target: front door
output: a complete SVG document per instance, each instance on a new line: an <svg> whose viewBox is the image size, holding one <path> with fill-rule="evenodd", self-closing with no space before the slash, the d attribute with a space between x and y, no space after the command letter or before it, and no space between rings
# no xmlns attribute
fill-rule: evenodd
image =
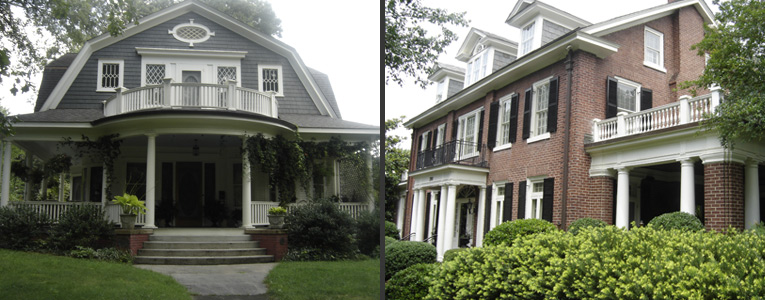
<svg viewBox="0 0 765 300"><path fill-rule="evenodd" d="M182 99L184 106L200 106L200 86L183 86L183 95ZM184 83L197 84L201 83L201 71L182 71L182 82Z"/></svg>
<svg viewBox="0 0 765 300"><path fill-rule="evenodd" d="M466 247L473 242L473 230L475 221L476 203L476 198L464 198L462 199L457 199L456 203L457 207L455 224L457 229L454 232L452 248L459 248Z"/></svg>
<svg viewBox="0 0 765 300"><path fill-rule="evenodd" d="M177 180L176 185L178 198L177 202L176 219L176 227L201 227L203 223L203 196L202 189L203 185L202 178L202 162L176 162L176 176Z"/></svg>

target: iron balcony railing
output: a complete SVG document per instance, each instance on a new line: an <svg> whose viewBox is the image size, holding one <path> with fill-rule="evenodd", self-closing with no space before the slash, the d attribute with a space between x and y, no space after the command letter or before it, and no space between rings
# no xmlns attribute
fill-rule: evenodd
<svg viewBox="0 0 765 300"><path fill-rule="evenodd" d="M444 144L434 149L422 151L417 154L416 170L449 164L456 164L472 166L489 167L486 158L487 149L485 144L478 144L459 140L455 140Z"/></svg>

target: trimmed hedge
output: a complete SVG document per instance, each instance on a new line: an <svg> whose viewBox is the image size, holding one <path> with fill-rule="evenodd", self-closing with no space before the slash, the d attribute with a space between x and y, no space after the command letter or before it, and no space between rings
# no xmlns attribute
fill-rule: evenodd
<svg viewBox="0 0 765 300"><path fill-rule="evenodd" d="M67 251L75 249L78 246L96 249L102 248L107 245L113 244L114 232L114 224L106 219L104 210L99 206L73 206L59 216L58 223L51 228L50 235L50 240L52 248L60 251Z"/></svg>
<svg viewBox="0 0 765 300"><path fill-rule="evenodd" d="M285 260L336 260L357 257L358 247L354 236L356 229L355 222L348 213L341 211L336 203L329 199L318 199L306 204L293 206L285 221L285 227L288 231L289 249Z"/></svg>
<svg viewBox="0 0 765 300"><path fill-rule="evenodd" d="M399 240L396 239L388 236L387 235L384 239L386 247L391 244L398 242Z"/></svg>
<svg viewBox="0 0 765 300"><path fill-rule="evenodd" d="M522 237L537 233L557 230L557 227L548 221L539 219L521 219L519 220L509 221L499 225L487 233L486 234L483 241L483 246L494 246L502 244L508 245L512 245L516 239Z"/></svg>
<svg viewBox="0 0 765 300"><path fill-rule="evenodd" d="M607 223L603 221L598 219L588 218L581 218L571 223L568 229L568 232L575 235L581 230L588 227L603 227L607 226Z"/></svg>
<svg viewBox="0 0 765 300"><path fill-rule="evenodd" d="M470 248L454 248L456 249L451 249L446 251L444 254L443 261L445 262L453 260L460 252L462 252L466 251Z"/></svg>
<svg viewBox="0 0 765 300"><path fill-rule="evenodd" d="M385 236L387 237L391 237L396 239L400 239L400 233L395 223L389 221L385 221Z"/></svg>
<svg viewBox="0 0 765 300"><path fill-rule="evenodd" d="M666 213L656 217L649 221L648 225L654 226L656 229L671 230L673 229L695 231L704 230L705 228L699 219L693 215L683 212L679 212Z"/></svg>
<svg viewBox="0 0 765 300"><path fill-rule="evenodd" d="M472 249L443 264L434 275L427 299L494 299L501 298L534 299L756 299L765 294L765 239L758 235L735 233L735 229L727 234L700 231L656 230L652 226L635 228L629 231L610 226L583 231L576 235L560 231L551 231L516 240L512 246L504 245Z"/></svg>
<svg viewBox="0 0 765 300"><path fill-rule="evenodd" d="M420 263L435 263L437 254L436 249L433 245L424 242L408 241L400 241L386 246L385 251L385 276L386 280L391 278L395 274L400 271L405 269L410 266Z"/></svg>
<svg viewBox="0 0 765 300"><path fill-rule="evenodd" d="M405 300L417 300L422 299L427 295L430 284L430 278L438 268L438 264L416 264L405 269L395 274L385 285L385 289L386 299Z"/></svg>
<svg viewBox="0 0 765 300"><path fill-rule="evenodd" d="M14 208L9 206L0 207L0 248L4 248L16 250L33 250L42 246L46 237L47 226L49 226L50 222L46 215L39 214L30 207L23 206Z"/></svg>
<svg viewBox="0 0 765 300"><path fill-rule="evenodd" d="M359 215L356 221L357 231L356 235L357 245L358 248L361 253L370 256L376 256L379 254L380 234L380 221L379 214L374 211L362 211Z"/></svg>

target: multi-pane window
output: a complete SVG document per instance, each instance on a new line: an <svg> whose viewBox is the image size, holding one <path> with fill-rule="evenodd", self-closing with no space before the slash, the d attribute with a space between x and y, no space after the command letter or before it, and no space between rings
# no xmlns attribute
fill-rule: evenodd
<svg viewBox="0 0 765 300"><path fill-rule="evenodd" d="M428 141L430 137L430 131L423 133L421 137L420 151L423 151L428 150Z"/></svg>
<svg viewBox="0 0 765 300"><path fill-rule="evenodd" d="M219 66L217 69L217 76L218 84L226 84L227 80L237 81L237 74L236 67L231 67Z"/></svg>
<svg viewBox="0 0 765 300"><path fill-rule="evenodd" d="M155 85L162 84L162 80L165 76L165 64L146 64L146 85Z"/></svg>
<svg viewBox="0 0 765 300"><path fill-rule="evenodd" d="M500 186L497 186L497 192L495 198L496 205L495 216L494 224L497 224L494 226L501 224L502 217L503 211L504 198L505 194L505 189L504 185Z"/></svg>
<svg viewBox="0 0 765 300"><path fill-rule="evenodd" d="M618 79L617 88L617 96L616 94L618 112L626 112L630 113L640 111L639 102L639 97L640 85L636 83L621 79Z"/></svg>
<svg viewBox="0 0 765 300"><path fill-rule="evenodd" d="M531 187L531 193L529 193L530 209L530 214L526 218L541 219L542 208L542 204L544 188L544 184L543 180L538 182L532 182Z"/></svg>
<svg viewBox="0 0 765 300"><path fill-rule="evenodd" d="M439 80L437 87L436 103L437 103L444 99L444 92L446 84L446 80L448 79L444 79L440 81Z"/></svg>
<svg viewBox="0 0 765 300"><path fill-rule="evenodd" d="M478 153L477 144L478 135L479 117L482 110L478 109L460 117L458 121L458 139L460 142L457 146L461 158L465 158L467 156L472 156Z"/></svg>
<svg viewBox="0 0 765 300"><path fill-rule="evenodd" d="M262 80L262 91L268 91L279 92L279 73L277 69L263 68L261 75L263 79Z"/></svg>
<svg viewBox="0 0 765 300"><path fill-rule="evenodd" d="M663 71L663 61L664 63L663 54L663 34L647 27L645 27L644 34L644 64L651 67L657 68Z"/></svg>
<svg viewBox="0 0 765 300"><path fill-rule="evenodd" d="M500 99L499 122L498 121L499 127L498 133L499 132L497 144L498 146L505 145L510 143L510 129L511 107L511 101L512 95L510 95Z"/></svg>
<svg viewBox="0 0 765 300"><path fill-rule="evenodd" d="M532 135L535 136L540 135L547 132L548 105L549 93L549 86L550 88L549 80L542 83L534 85L533 98L533 116L534 114Z"/></svg>
<svg viewBox="0 0 765 300"><path fill-rule="evenodd" d="M435 148L438 148L442 146L444 141L445 127L446 124L443 124L437 127L436 141L436 145Z"/></svg>
<svg viewBox="0 0 765 300"><path fill-rule="evenodd" d="M535 23L531 23L531 24L523 28L521 34L521 55L525 54L529 52L533 49L533 42L535 27Z"/></svg>
<svg viewBox="0 0 765 300"><path fill-rule="evenodd" d="M98 80L97 91L103 91L114 92L116 88L121 87L123 80L122 76L123 68L123 60L99 60L98 67Z"/></svg>
<svg viewBox="0 0 765 300"><path fill-rule="evenodd" d="M488 75L487 71L487 67L489 59L489 49L484 49L482 53L476 56L469 62L467 66L467 70L465 80L465 84L468 85L473 83L479 80Z"/></svg>

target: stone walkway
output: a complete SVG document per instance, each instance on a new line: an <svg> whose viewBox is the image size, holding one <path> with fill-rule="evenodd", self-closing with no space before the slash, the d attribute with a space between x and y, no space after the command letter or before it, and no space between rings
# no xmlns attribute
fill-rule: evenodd
<svg viewBox="0 0 765 300"><path fill-rule="evenodd" d="M194 295L194 299L201 300L231 300L235 299L260 300L269 299L265 296L267 289L264 280L269 271L275 267L278 263L261 263L259 264L223 265L197 266L193 265L186 266L182 265L134 265L136 267L153 271L171 276L178 282L186 287Z"/></svg>

